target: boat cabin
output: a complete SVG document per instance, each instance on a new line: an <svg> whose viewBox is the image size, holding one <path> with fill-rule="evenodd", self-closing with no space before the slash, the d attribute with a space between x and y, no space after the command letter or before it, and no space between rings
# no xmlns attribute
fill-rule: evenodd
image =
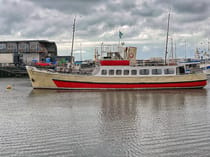
<svg viewBox="0 0 210 157"><path fill-rule="evenodd" d="M92 73L96 76L119 77L135 77L152 76L167 76L180 75L185 74L185 71L184 66L145 66L141 67L125 66L99 66L101 67L97 67L95 71Z"/></svg>

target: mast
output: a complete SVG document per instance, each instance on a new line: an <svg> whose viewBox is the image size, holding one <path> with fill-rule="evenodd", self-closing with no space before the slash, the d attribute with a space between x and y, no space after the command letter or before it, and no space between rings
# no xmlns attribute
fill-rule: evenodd
<svg viewBox="0 0 210 157"><path fill-rule="evenodd" d="M82 62L82 44L80 42L80 59Z"/></svg>
<svg viewBox="0 0 210 157"><path fill-rule="evenodd" d="M186 52L186 40L184 41L185 43L185 61L187 57Z"/></svg>
<svg viewBox="0 0 210 157"><path fill-rule="evenodd" d="M173 62L174 60L174 51L173 42L173 38L171 38L171 56Z"/></svg>
<svg viewBox="0 0 210 157"><path fill-rule="evenodd" d="M174 52L175 60L177 58L176 53L176 43L175 41L175 46L174 44L175 48L174 47L175 54Z"/></svg>
<svg viewBox="0 0 210 157"><path fill-rule="evenodd" d="M71 65L73 65L73 52L74 40L75 28L76 16L75 16L73 24L73 30L72 41L71 54Z"/></svg>
<svg viewBox="0 0 210 157"><path fill-rule="evenodd" d="M166 63L168 51L168 42L169 30L169 26L170 16L170 12L169 10L168 19L167 30L166 41L165 54L165 65L168 63Z"/></svg>

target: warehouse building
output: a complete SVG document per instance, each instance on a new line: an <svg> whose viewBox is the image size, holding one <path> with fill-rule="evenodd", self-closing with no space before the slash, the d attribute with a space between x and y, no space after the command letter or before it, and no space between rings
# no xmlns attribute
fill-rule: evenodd
<svg viewBox="0 0 210 157"><path fill-rule="evenodd" d="M57 48L55 42L52 42L44 40L26 40L24 41L0 41L0 66L19 65L30 65L34 62L38 62L45 61L46 58L50 58L53 62L53 60L57 55Z"/></svg>

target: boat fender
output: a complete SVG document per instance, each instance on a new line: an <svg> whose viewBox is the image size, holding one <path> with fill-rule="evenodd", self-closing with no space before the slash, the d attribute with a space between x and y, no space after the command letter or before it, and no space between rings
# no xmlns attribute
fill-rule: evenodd
<svg viewBox="0 0 210 157"><path fill-rule="evenodd" d="M12 89L12 86L11 85L7 85L6 89Z"/></svg>

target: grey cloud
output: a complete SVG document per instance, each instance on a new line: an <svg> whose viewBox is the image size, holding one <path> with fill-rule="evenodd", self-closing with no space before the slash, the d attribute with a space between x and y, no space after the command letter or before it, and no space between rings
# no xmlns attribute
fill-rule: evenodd
<svg viewBox="0 0 210 157"><path fill-rule="evenodd" d="M93 8L98 5L102 2L104 1L100 0L67 0L29 0L35 4L44 8L53 9L69 14L78 14L85 15L91 13L90 11L93 11Z"/></svg>
<svg viewBox="0 0 210 157"><path fill-rule="evenodd" d="M209 9L210 4L209 0L200 0L198 3L193 0L148 0L150 1L135 0L70 0L0 0L0 14L2 15L0 18L0 35L6 34L11 36L16 32L20 32L21 38L40 38L63 39L71 39L73 19L75 15L77 16L76 27L76 39L82 39L88 41L113 40L117 39L117 31L120 29L125 32L123 37L127 40L138 40L138 35L142 33L146 28L160 32L160 40L165 34L167 23L167 15L170 7L171 9L171 28L176 34L196 32L198 27L206 37L209 32L208 28L203 26L208 25ZM110 31L116 31L116 39L111 33L109 34ZM154 34L148 34L151 39Z"/></svg>
<svg viewBox="0 0 210 157"><path fill-rule="evenodd" d="M173 4L174 9L178 12L185 13L193 13L191 14L203 13L207 11L209 7L209 3L208 5L207 1L200 1L194 2L187 0L183 1L181 1Z"/></svg>
<svg viewBox="0 0 210 157"><path fill-rule="evenodd" d="M193 0L169 0L155 0L154 4L157 6L161 6L167 10L171 9L178 14L191 14L193 17L193 14L203 14L207 13L210 7L210 5L209 0L201 0L197 1Z"/></svg>
<svg viewBox="0 0 210 157"><path fill-rule="evenodd" d="M161 7L158 7L148 3L148 1L147 3L146 1L142 3L142 5L136 7L132 10L132 14L135 15L145 17L156 17L161 15L162 13L163 12Z"/></svg>
<svg viewBox="0 0 210 157"><path fill-rule="evenodd" d="M19 3L15 1L8 1L4 0L1 2L0 13L2 15L0 18L1 23L0 28L0 32L4 34L10 34L14 31L13 30L19 27L19 23L24 23L27 19L29 16L29 12L33 12L33 8L30 4L26 3Z"/></svg>

